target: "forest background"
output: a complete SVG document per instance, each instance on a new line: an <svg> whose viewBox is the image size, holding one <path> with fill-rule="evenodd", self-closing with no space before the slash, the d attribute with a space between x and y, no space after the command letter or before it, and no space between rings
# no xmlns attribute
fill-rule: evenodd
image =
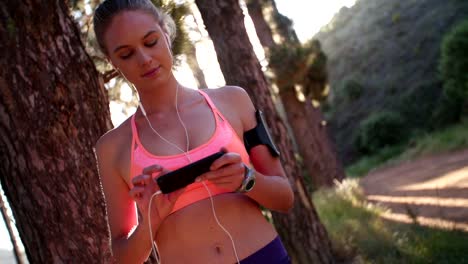
<svg viewBox="0 0 468 264"><path fill-rule="evenodd" d="M443 3L439 1L373 1L361 0L356 3L346 3L350 8L342 8L331 21L323 20L323 26L318 34L310 25L310 19L302 23L278 0L277 5L280 12L297 20L294 27L302 43L308 43L310 35L321 42L321 49L327 57L328 85L323 87L324 98L313 98L312 104L320 105L340 162L345 166L347 178L360 177L379 166L387 166L424 155L462 149L468 147L466 117L468 112L466 62L457 63L467 57L466 50L453 54L451 48L444 48L450 40L460 38L457 45L467 45L466 24L462 23L468 13L468 5L463 1L452 0ZM409 233L395 237L399 242L392 244L390 237L383 239L386 244L374 242L376 246L363 249L357 233L349 242L337 237L327 224L338 220L336 216L328 219L326 208L321 208L320 201L328 199L332 195L329 191L315 192L318 210L321 218L331 235L338 257L347 258L356 258L368 261L388 247L393 258L418 258L422 261L433 261L440 257L427 253L431 248L416 249L412 252L402 252L405 242L420 238ZM130 91L120 80L107 83L113 122L116 126L124 116L133 113L135 102ZM355 182L344 181L332 192L336 199L345 204L347 208L368 206ZM199 63L209 87L222 86L224 81L219 69L207 69L207 65L217 60L214 53L205 50ZM181 51L178 75L184 84L195 87L199 86L186 63L188 56ZM416 231L425 235L433 234L454 241L466 241L466 235L450 228L449 233L431 230L427 231L420 228ZM183 15L187 24L189 41L207 42L208 34L198 27L198 37L191 36L196 25L192 16ZM260 42L255 37L254 27L250 24L250 37L265 70L268 62ZM78 24L84 22L77 13L89 14L91 6L77 1L72 12ZM314 182L305 177L309 190L314 192L318 189ZM371 214L379 215L381 208L374 208L361 217L367 217ZM419 225L416 214L409 209L406 213L414 219L413 224ZM343 188L352 193L352 197L342 196ZM95 61L103 74L107 68ZM289 108L280 109L285 117ZM196 44L197 52L206 48ZM467 211L468 205L462 204L461 208ZM466 188L464 179L460 188ZM466 260L468 256L456 254ZM457 250L457 243L450 248ZM302 97L309 98L305 92Z"/></svg>

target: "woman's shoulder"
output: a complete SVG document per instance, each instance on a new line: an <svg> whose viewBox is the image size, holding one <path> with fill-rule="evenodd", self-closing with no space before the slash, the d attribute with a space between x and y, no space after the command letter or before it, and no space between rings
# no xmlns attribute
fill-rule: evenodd
<svg viewBox="0 0 468 264"><path fill-rule="evenodd" d="M213 101L216 105L220 104L227 107L240 110L245 108L249 109L253 108L253 104L251 99L245 89L241 87L237 86L225 86L220 88L212 89L204 89L203 91L208 94Z"/></svg>
<svg viewBox="0 0 468 264"><path fill-rule="evenodd" d="M240 101L250 100L250 98L248 94L245 90L244 88L237 86L223 86L223 87L212 89L203 89L203 91L209 95L213 100L223 100L228 102L232 102L233 100L231 99L242 100Z"/></svg>
<svg viewBox="0 0 468 264"><path fill-rule="evenodd" d="M132 130L131 125L131 116L129 118L116 127L108 131L103 135L99 138L95 145L95 148L98 153L100 152L110 158L110 156L114 156L119 153L119 150L125 145L129 144L128 142L131 137Z"/></svg>
<svg viewBox="0 0 468 264"><path fill-rule="evenodd" d="M255 126L255 108L252 101L250 97L244 88L237 86L225 86L220 88L214 89L206 89L204 90L209 96L222 113L237 113L237 115L242 121L242 123L245 129Z"/></svg>

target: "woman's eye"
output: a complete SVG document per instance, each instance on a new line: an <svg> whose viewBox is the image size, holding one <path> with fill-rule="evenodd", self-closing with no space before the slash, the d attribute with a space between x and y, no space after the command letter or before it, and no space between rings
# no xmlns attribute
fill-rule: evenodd
<svg viewBox="0 0 468 264"><path fill-rule="evenodd" d="M125 59L129 58L132 54L132 52L127 52L129 53L125 53L120 56L122 58L120 59Z"/></svg>
<svg viewBox="0 0 468 264"><path fill-rule="evenodd" d="M146 46L151 47L157 44L158 40L157 39L148 43L146 43Z"/></svg>

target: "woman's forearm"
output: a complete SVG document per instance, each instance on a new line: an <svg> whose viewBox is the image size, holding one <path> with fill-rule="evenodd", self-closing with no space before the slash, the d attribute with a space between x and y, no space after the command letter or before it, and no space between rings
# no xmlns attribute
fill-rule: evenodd
<svg viewBox="0 0 468 264"><path fill-rule="evenodd" d="M149 227L143 222L138 225L130 235L126 238L116 239L112 241L112 249L114 258L117 260L117 263L123 263L127 264L136 263L140 264L146 261L151 253L152 247L152 241L150 238ZM154 237L156 228L152 229Z"/></svg>
<svg viewBox="0 0 468 264"><path fill-rule="evenodd" d="M288 212L291 208L293 204L294 200L294 195L291 188L289 181L286 177L278 176L266 176L256 171L256 182L254 187L247 195L261 205L267 208L275 211L284 212Z"/></svg>

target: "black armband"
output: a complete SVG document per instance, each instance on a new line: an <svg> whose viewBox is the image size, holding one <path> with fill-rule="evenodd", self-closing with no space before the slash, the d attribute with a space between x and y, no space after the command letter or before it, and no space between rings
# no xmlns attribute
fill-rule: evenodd
<svg viewBox="0 0 468 264"><path fill-rule="evenodd" d="M273 157L279 157L280 153L274 143L272 139L263 116L263 111L257 110L255 114L257 122L257 126L254 128L244 133L244 143L248 153L249 153L252 148L258 145L265 145L268 147L269 151Z"/></svg>

